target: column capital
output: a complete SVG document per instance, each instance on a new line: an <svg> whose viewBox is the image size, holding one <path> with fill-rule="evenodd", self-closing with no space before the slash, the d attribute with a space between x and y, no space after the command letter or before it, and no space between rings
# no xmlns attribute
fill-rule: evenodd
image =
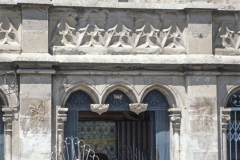
<svg viewBox="0 0 240 160"><path fill-rule="evenodd" d="M173 130L176 131L180 131L181 123L181 109L179 108L171 108L167 111L171 114L169 114L171 122L172 122Z"/></svg>
<svg viewBox="0 0 240 160"><path fill-rule="evenodd" d="M222 119L221 125L222 123L222 130L227 130L228 123L230 120L231 119L230 114L230 109L224 108L222 108L221 113L222 118L221 121Z"/></svg>
<svg viewBox="0 0 240 160"><path fill-rule="evenodd" d="M66 112L68 111L68 108L62 108L59 106L57 110L57 124L58 132L60 132L64 131L64 122L67 121L67 116Z"/></svg>
<svg viewBox="0 0 240 160"><path fill-rule="evenodd" d="M2 119L5 124L5 129L4 127L5 131L10 131L11 132L12 131L12 127L13 115L14 109L8 107L4 107L3 109L2 107L2 111L4 112Z"/></svg>

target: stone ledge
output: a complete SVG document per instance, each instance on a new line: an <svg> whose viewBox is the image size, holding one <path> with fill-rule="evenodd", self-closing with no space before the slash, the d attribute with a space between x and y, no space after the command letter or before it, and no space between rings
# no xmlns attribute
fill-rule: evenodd
<svg viewBox="0 0 240 160"><path fill-rule="evenodd" d="M27 4L32 5L44 5L53 6L80 7L101 8L112 8L133 9L149 9L170 10L174 10L195 9L215 10L238 11L240 10L240 4L225 4L217 3L197 2L177 3L147 3L127 2L100 2L95 0L89 1L84 1L78 0L80 1L70 0L43 0L40 2L35 1L37 0L0 0L0 5L23 5Z"/></svg>

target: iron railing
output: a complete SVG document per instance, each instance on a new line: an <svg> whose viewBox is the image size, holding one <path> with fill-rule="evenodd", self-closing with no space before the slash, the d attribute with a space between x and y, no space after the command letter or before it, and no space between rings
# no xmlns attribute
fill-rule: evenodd
<svg viewBox="0 0 240 160"><path fill-rule="evenodd" d="M228 140L228 155L230 159L228 160L239 160L240 158L240 123L237 119L237 114L239 114L239 111L231 111L233 112L232 116L233 116L231 121L228 122L228 128L227 126L228 132L227 136Z"/></svg>
<svg viewBox="0 0 240 160"><path fill-rule="evenodd" d="M55 151L51 153L51 159L54 160L99 160L98 156L96 156L94 151L92 150L90 145L86 144L84 140L79 140L79 138L77 137L67 137L67 138L59 143L60 147Z"/></svg>

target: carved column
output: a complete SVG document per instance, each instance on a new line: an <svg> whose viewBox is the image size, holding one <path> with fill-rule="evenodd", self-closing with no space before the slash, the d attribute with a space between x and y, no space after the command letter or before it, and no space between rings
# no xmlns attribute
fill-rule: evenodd
<svg viewBox="0 0 240 160"><path fill-rule="evenodd" d="M68 111L68 108L64 108L58 107L57 112L57 126L58 138L57 147L58 145L57 149L56 147L58 155L58 159L61 159L61 156L58 154L62 153L62 150L61 143L64 139L64 124L67 120L67 115L68 114L64 113Z"/></svg>
<svg viewBox="0 0 240 160"><path fill-rule="evenodd" d="M228 122L229 122L231 118L230 117L230 111L229 109L225 109L223 108L221 113L223 114L221 116L222 120L221 124L222 126L222 157L223 155L222 159L224 160L227 160L227 132Z"/></svg>
<svg viewBox="0 0 240 160"><path fill-rule="evenodd" d="M181 109L179 108L171 108L167 111L171 114L169 114L171 123L172 123L173 131L173 136L174 152L174 160L179 160L180 158L180 134L181 118Z"/></svg>
<svg viewBox="0 0 240 160"><path fill-rule="evenodd" d="M13 110L10 108L2 108L2 111L6 113L3 115L4 129L4 154L5 160L12 160L12 128L13 114Z"/></svg>

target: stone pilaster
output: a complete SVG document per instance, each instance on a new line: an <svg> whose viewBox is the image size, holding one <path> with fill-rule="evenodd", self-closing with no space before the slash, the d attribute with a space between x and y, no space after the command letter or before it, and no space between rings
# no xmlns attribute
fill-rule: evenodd
<svg viewBox="0 0 240 160"><path fill-rule="evenodd" d="M171 108L167 111L171 114L169 114L171 123L172 123L173 131L173 135L174 137L173 136L174 152L174 158L175 160L179 160L180 158L180 135L181 119L181 109L179 108Z"/></svg>
<svg viewBox="0 0 240 160"><path fill-rule="evenodd" d="M2 108L2 111L5 113L2 118L4 123L4 146L5 144L4 151L4 156L5 160L12 160L12 126L13 116L13 112L14 110L10 108Z"/></svg>
<svg viewBox="0 0 240 160"><path fill-rule="evenodd" d="M222 152L223 158L222 156L223 160L227 160L227 133L228 135L227 131L228 123L230 120L231 119L230 114L230 109L222 108L221 111L221 116L222 120L221 118L222 122L221 120L222 130L222 150L223 154Z"/></svg>
<svg viewBox="0 0 240 160"><path fill-rule="evenodd" d="M49 159L51 151L52 139L52 74L56 73L50 69L45 69L39 70L29 69L21 70L17 70L20 75L20 111L19 115L20 127L20 152L21 156L20 156L19 160L40 159Z"/></svg>

